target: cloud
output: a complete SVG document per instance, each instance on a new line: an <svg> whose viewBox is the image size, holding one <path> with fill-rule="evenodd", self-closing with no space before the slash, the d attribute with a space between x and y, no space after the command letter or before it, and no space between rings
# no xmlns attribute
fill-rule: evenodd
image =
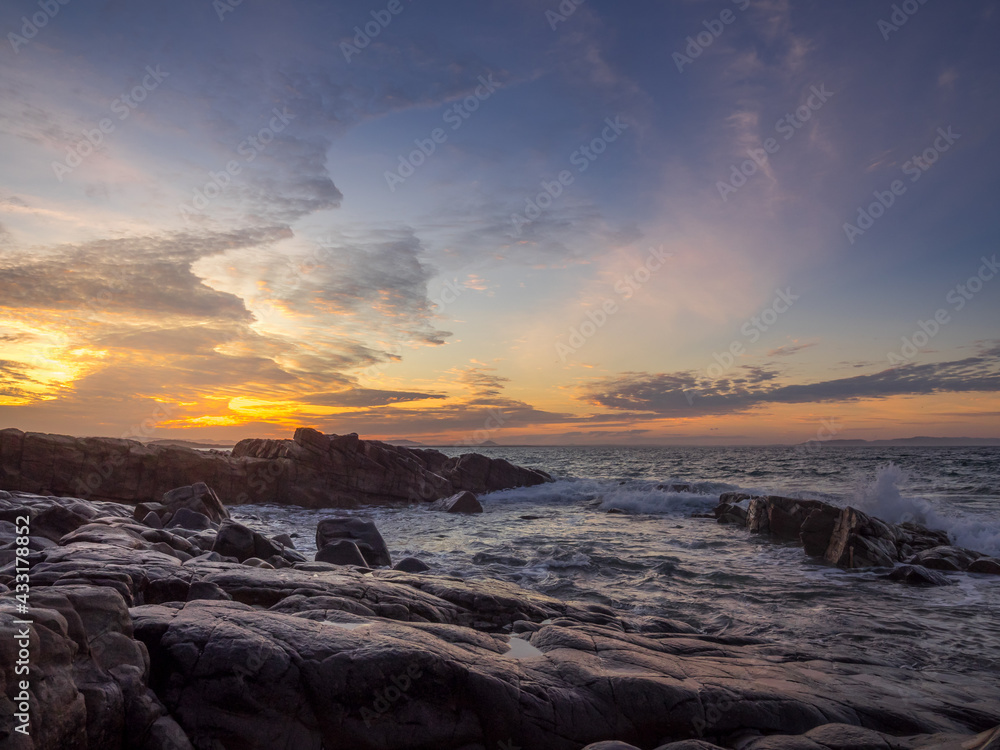
<svg viewBox="0 0 1000 750"><path fill-rule="evenodd" d="M0 308L26 308L41 310L76 310L87 313L123 312L249 321L249 314L240 299L208 288L191 270L191 265L201 257L222 252L229 248L241 249L274 242L291 235L287 227L269 227L224 233L203 235L179 233L164 236L103 240L74 245L62 245L51 249L13 252L0 259Z"/></svg>
<svg viewBox="0 0 1000 750"><path fill-rule="evenodd" d="M645 411L672 418L738 413L769 404L787 404L849 401L941 393L992 392L1000 391L1000 346L993 346L972 357L948 362L906 365L871 374L804 384L778 384L776 373L762 368L740 367L732 378L712 381L695 372L659 374L629 373L590 382L582 388L579 398L593 405L616 410Z"/></svg>
<svg viewBox="0 0 1000 750"><path fill-rule="evenodd" d="M770 357L781 356L791 356L803 350L817 345L817 342L809 342L811 343L785 345L771 350L767 352L766 356Z"/></svg>

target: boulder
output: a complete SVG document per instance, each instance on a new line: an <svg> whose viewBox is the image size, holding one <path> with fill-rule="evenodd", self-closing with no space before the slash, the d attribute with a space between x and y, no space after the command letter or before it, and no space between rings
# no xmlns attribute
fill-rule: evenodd
<svg viewBox="0 0 1000 750"><path fill-rule="evenodd" d="M186 507L182 507L175 511L166 526L167 529L176 528L181 528L193 530L203 530L212 528L213 521L208 515L191 509Z"/></svg>
<svg viewBox="0 0 1000 750"><path fill-rule="evenodd" d="M195 581L189 587L186 601L203 600L208 600L231 601L232 597L220 587L216 584L209 581Z"/></svg>
<svg viewBox="0 0 1000 750"><path fill-rule="evenodd" d="M476 495L468 491L463 491L446 498L430 503L429 510L440 511L450 513L462 513L466 514L483 513L483 508Z"/></svg>
<svg viewBox="0 0 1000 750"><path fill-rule="evenodd" d="M843 509L823 503L820 507L816 507L812 509L803 521L799 532L799 536L806 554L812 557L823 558L825 555Z"/></svg>
<svg viewBox="0 0 1000 750"><path fill-rule="evenodd" d="M967 572L1000 575L1000 559L987 557L982 557L970 563Z"/></svg>
<svg viewBox="0 0 1000 750"><path fill-rule="evenodd" d="M173 516L183 508L208 517L211 522L219 523L230 518L229 512L213 490L202 481L189 485L175 488L165 493L162 498L162 503L165 507L169 516Z"/></svg>
<svg viewBox="0 0 1000 750"><path fill-rule="evenodd" d="M355 543L369 566L376 567L393 565L387 545L373 522L354 517L338 517L322 520L317 524L316 539L316 549L321 550L330 543L344 539Z"/></svg>
<svg viewBox="0 0 1000 750"><path fill-rule="evenodd" d="M346 539L328 543L317 552L315 560L336 565L347 565L363 567L368 567L368 563L355 543Z"/></svg>
<svg viewBox="0 0 1000 750"><path fill-rule="evenodd" d="M982 556L978 553L948 545L943 545L919 552L907 560L908 564L924 566L933 570L954 571L964 571L969 569L972 564Z"/></svg>
<svg viewBox="0 0 1000 750"><path fill-rule="evenodd" d="M275 555L281 555L283 551L281 547L263 535L247 527L232 520L227 520L221 524L212 547L213 551L224 557L233 557L242 562L252 557L265 558Z"/></svg>
<svg viewBox="0 0 1000 750"><path fill-rule="evenodd" d="M431 568L425 562L413 557L407 557L397 563L393 568L394 570L412 573L419 573L429 571Z"/></svg>
<svg viewBox="0 0 1000 750"><path fill-rule="evenodd" d="M918 565L904 564L895 568L887 577L891 580L917 585L926 585L945 586L953 583L948 578L941 573Z"/></svg>

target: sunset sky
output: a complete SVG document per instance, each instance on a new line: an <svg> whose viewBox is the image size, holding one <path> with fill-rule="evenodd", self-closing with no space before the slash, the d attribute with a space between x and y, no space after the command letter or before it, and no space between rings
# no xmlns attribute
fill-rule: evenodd
<svg viewBox="0 0 1000 750"><path fill-rule="evenodd" d="M252 436L288 437L295 427L428 442L786 444L826 437L876 439L918 435L1000 437L1000 1L908 2L773 0L478 0L269 1L265 0L8 0L0 12L0 426L64 434L229 441Z"/></svg>

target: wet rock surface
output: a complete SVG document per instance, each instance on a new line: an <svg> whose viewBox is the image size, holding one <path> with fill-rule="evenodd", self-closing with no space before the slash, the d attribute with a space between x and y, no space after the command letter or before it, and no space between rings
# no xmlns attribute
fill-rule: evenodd
<svg viewBox="0 0 1000 750"><path fill-rule="evenodd" d="M922 570L907 569L889 577L913 583L920 576L926 584L937 581L940 586L945 579L927 575L925 571L958 571L1000 574L1000 561L977 552L951 546L947 534L912 523L890 524L852 507L843 508L819 501L772 496L753 496L735 493L723 493L713 514L719 522L745 526L751 533L768 535L775 540L802 544L807 554L843 568L893 567L902 563Z"/></svg>
<svg viewBox="0 0 1000 750"><path fill-rule="evenodd" d="M31 552L33 641L32 744L16 744L10 711L0 711L0 746L34 748L258 748L495 750L500 747L565 750L626 748L688 750L842 750L868 748L985 750L998 740L993 730L1000 722L1000 686L993 682L926 671L916 683L912 671L840 655L836 649L796 649L753 638L703 635L687 624L658 617L629 617L599 604L561 601L505 582L294 560L285 546L227 520L214 530L153 529L99 504L66 498L7 495L0 497L0 515L30 513L55 540ZM0 643L5 706L16 696L10 638ZM222 537L243 555L263 541L282 550L268 558L208 553ZM0 622L6 632L16 618L12 593L0 595ZM360 547L329 519L321 538ZM13 586L14 565L0 567L0 585ZM781 505L782 520L811 514Z"/></svg>

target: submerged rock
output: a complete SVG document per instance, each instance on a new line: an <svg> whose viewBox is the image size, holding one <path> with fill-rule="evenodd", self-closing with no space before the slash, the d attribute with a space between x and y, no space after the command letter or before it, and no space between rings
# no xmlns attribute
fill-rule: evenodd
<svg viewBox="0 0 1000 750"><path fill-rule="evenodd" d="M922 584L940 586L950 585L953 582L941 573L918 565L905 564L895 568L887 577L892 580L899 581L910 584Z"/></svg>
<svg viewBox="0 0 1000 750"><path fill-rule="evenodd" d="M431 569L425 562L413 557L407 557L396 564L392 569L399 571L413 573L418 573L428 571Z"/></svg>
<svg viewBox="0 0 1000 750"><path fill-rule="evenodd" d="M441 511L449 513L464 513L468 514L481 513L485 510L474 493L466 491L463 491L449 497L436 501L429 506L430 510Z"/></svg>

